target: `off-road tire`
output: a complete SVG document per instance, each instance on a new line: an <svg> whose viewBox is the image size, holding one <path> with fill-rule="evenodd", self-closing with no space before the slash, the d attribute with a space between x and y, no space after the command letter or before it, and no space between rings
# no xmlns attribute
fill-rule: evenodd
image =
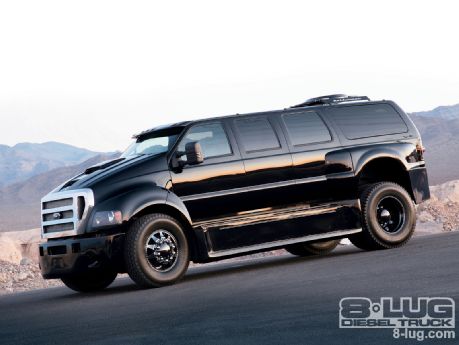
<svg viewBox="0 0 459 345"><path fill-rule="evenodd" d="M381 182L369 185L362 191L360 198L362 210L362 232L349 237L349 240L356 246L361 249L367 250L388 249L402 246L407 243L413 234L416 224L416 212L414 204L408 192L401 186L395 183L389 182ZM378 205L387 197L397 200L402 207L404 213L403 218L403 222L400 226L400 229L392 233L385 230L380 224L378 218Z"/></svg>
<svg viewBox="0 0 459 345"><path fill-rule="evenodd" d="M189 248L186 236L180 223L175 219L165 214L157 214L146 215L136 220L129 229L126 235L124 251L124 257L127 271L131 279L139 286L143 288L150 288L159 287L175 283L181 279L187 270L189 263ZM177 244L177 257L175 265L168 272L162 272L154 269L147 257L145 250L145 246L149 237L156 230L165 230L175 237Z"/></svg>

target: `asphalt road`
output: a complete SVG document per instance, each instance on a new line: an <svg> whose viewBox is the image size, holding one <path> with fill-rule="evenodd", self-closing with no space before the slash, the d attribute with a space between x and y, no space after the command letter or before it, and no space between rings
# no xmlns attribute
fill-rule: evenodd
<svg viewBox="0 0 459 345"><path fill-rule="evenodd" d="M376 252L363 252L352 246L337 249L334 253L325 257L299 258L289 255L236 262L224 262L192 268L183 281L176 285L159 289L140 290L127 278L118 279L107 291L86 295L75 293L65 288L54 288L0 297L0 344L9 344L253 344L406 344L406 340L394 340L390 329L339 329L338 324L338 304L341 297L358 296L377 298L385 296L398 297L447 296L459 302L459 232L434 236L415 238L403 248ZM429 339L425 344L454 343L458 339L450 341Z"/></svg>

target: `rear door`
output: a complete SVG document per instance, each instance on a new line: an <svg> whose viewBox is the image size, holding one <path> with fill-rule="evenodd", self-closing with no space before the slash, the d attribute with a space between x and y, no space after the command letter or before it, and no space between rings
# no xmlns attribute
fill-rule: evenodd
<svg viewBox="0 0 459 345"><path fill-rule="evenodd" d="M297 110L285 111L278 119L286 137L292 155L293 165L293 176L296 181L296 185L291 195L291 200L302 203L317 204L326 203L330 201L342 200L347 198L346 185L342 179L353 178L351 156L347 150L342 149L338 137L331 126L318 110L305 110Z"/></svg>
<svg viewBox="0 0 459 345"><path fill-rule="evenodd" d="M292 158L288 149L288 146L279 124L275 120L275 114L267 114L253 115L237 117L231 119L231 124L238 142L244 163L246 176L245 179L247 187L245 203L244 207L246 211L251 211L274 207L281 207L290 202L290 189L294 183L292 172Z"/></svg>

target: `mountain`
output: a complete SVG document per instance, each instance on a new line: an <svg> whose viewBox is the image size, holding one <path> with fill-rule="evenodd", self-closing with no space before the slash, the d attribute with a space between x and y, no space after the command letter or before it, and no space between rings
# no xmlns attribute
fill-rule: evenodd
<svg viewBox="0 0 459 345"><path fill-rule="evenodd" d="M0 187L26 180L31 177L61 167L79 164L100 153L65 144L54 142L47 142L42 144L26 143L21 143L11 147L4 145L0 145Z"/></svg>
<svg viewBox="0 0 459 345"><path fill-rule="evenodd" d="M439 118L447 120L451 120L458 119L459 117L459 104L455 104L457 105L447 106L440 106L432 110L428 111L418 112L414 113L415 116L431 118Z"/></svg>
<svg viewBox="0 0 459 345"><path fill-rule="evenodd" d="M0 189L0 232L5 231L21 230L39 227L40 223L40 202L41 198L53 189L65 181L83 171L87 168L103 161L113 159L119 156L119 153L110 153L108 154L99 154L79 164L57 168L34 176L25 181L15 183Z"/></svg>
<svg viewBox="0 0 459 345"><path fill-rule="evenodd" d="M429 175L429 181L431 185L435 185L459 178L459 105L447 106L438 107L430 111L409 114L420 132L423 142L424 147L426 148L425 157Z"/></svg>

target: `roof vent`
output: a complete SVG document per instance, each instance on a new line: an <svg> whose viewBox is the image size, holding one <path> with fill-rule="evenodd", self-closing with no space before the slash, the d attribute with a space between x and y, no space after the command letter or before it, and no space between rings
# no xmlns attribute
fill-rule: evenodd
<svg viewBox="0 0 459 345"><path fill-rule="evenodd" d="M311 106L322 105L330 105L348 102L367 101L371 100L366 96L349 96L342 94L333 94L335 95L319 96L321 97L312 98L300 104L290 107L295 108Z"/></svg>

